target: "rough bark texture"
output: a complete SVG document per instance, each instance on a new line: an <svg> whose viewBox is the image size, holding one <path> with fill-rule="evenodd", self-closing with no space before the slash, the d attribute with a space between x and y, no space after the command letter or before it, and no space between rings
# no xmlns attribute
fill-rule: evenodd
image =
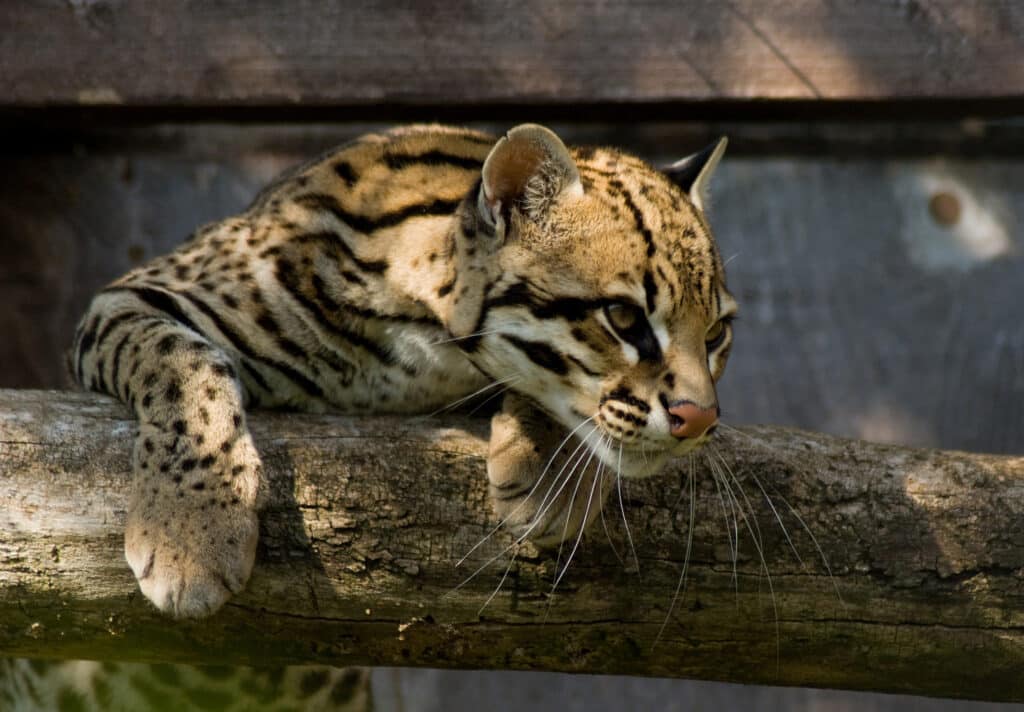
<svg viewBox="0 0 1024 712"><path fill-rule="evenodd" d="M726 528L734 521L701 457L696 460L695 526L687 587L669 614L686 549L689 463L681 461L658 478L626 484L625 509L639 561L639 574L628 548L616 500L606 510L608 539L598 522L553 595L556 554L522 549L497 595L483 608L507 568L505 555L460 589L456 586L509 542L499 532L458 568L455 563L492 529L483 474L487 423L470 419L359 418L258 413L250 421L271 482L258 566L247 590L209 621L179 624L161 617L139 594L121 553L132 423L121 406L100 396L38 391L0 391L0 655L264 664L305 662L622 673L1024 701L1024 458L899 448L765 426L724 433L715 446L754 506L749 526L760 535L760 546L739 517L739 556L735 567ZM792 549L756 482L765 487L792 539Z"/></svg>
<svg viewBox="0 0 1024 712"><path fill-rule="evenodd" d="M652 0L642 4L586 0L552 3L541 0L334 4L302 0L283 4L274 0L224 0L202 3L8 0L0 5L0 106L67 105L196 106L425 104L575 103L767 100L992 99L1019 97L1024 93L1024 10L1013 0L831 3L824 0Z"/></svg>

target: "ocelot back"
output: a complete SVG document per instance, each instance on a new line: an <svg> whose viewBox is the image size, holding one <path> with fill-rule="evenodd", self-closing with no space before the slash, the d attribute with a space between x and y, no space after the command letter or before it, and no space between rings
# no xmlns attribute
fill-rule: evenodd
<svg viewBox="0 0 1024 712"><path fill-rule="evenodd" d="M493 423L488 473L497 514L541 545L556 543L587 525L588 514L565 493L540 508L544 487L534 487L554 451L568 441L629 478L651 475L670 456L686 453L707 441L719 414L714 384L724 369L732 338L730 320L736 309L703 210L708 180L724 149L724 141L661 171L611 148L567 148L555 134L540 126L523 124L499 140L473 131L436 126L415 126L361 138L283 177L260 194L247 212L201 229L180 248L122 277L95 296L76 333L72 362L78 382L126 401L140 419L133 457L135 479L127 520L126 555L144 593L161 611L184 617L208 616L247 583L256 548L261 459L246 427L245 407L270 406L316 411L424 413L500 383L510 389ZM593 467L574 477L594 478Z"/></svg>

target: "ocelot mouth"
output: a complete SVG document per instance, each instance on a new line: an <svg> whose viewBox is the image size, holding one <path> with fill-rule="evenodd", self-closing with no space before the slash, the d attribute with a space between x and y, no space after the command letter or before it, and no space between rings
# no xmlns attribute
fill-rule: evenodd
<svg viewBox="0 0 1024 712"><path fill-rule="evenodd" d="M665 463L673 454L670 450L663 448L656 448L648 444L625 443L605 441L593 448L604 463L614 472L618 473L627 478L644 478L657 474L662 468Z"/></svg>
<svg viewBox="0 0 1024 712"><path fill-rule="evenodd" d="M688 456L702 448L710 439L710 432L700 437L667 443L668 447L661 447L645 441L641 442L626 443L619 441L605 442L593 448L607 465L627 478L638 479L657 475L671 458Z"/></svg>

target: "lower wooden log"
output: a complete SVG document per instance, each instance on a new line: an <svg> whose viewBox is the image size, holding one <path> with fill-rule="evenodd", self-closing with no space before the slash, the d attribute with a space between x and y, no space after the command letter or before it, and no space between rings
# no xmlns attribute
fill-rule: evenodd
<svg viewBox="0 0 1024 712"><path fill-rule="evenodd" d="M493 528L484 475L487 422L463 418L361 418L256 412L249 419L271 483L256 571L246 590L211 620L177 623L159 615L141 595L123 558L122 540L134 424L122 406L97 395L33 391L0 391L0 656L268 665L310 663L540 670L681 677L779 685L799 685L1011 701L1024 701L1024 458L884 446L773 427L722 428L713 445L693 458L693 532L684 586L680 585L689 536L691 461L679 460L651 480L622 482L622 508L616 488L556 587L573 542L559 552L520 547L510 562L510 536Z"/></svg>

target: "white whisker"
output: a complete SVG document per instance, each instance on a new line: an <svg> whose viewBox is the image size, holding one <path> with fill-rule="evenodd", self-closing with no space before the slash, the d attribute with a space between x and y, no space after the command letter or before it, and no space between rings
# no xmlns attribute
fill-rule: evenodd
<svg viewBox="0 0 1024 712"><path fill-rule="evenodd" d="M781 656L781 635L777 603L774 591L774 586L764 553L763 540L761 539L759 526L756 520L756 514L739 481L733 474L728 473L746 503L750 514L749 518L737 499L732 495L737 505L741 517L748 532L751 536L767 580L773 610L776 635L777 666L779 665ZM712 469L719 467L709 454L706 461ZM720 470L724 479L726 473Z"/></svg>
<svg viewBox="0 0 1024 712"><path fill-rule="evenodd" d="M732 480L743 499L751 518L750 521L753 526L752 536L756 536L756 541L758 546L763 549L764 545L763 535L756 517L756 511L738 479L729 467L726 465L725 470ZM714 448L709 447L709 452L718 455Z"/></svg>
<svg viewBox="0 0 1024 712"><path fill-rule="evenodd" d="M495 561L514 547L523 543L541 520L543 516L556 500L570 480L576 466L566 476L551 501L542 510L537 513L528 528L514 541L479 567L469 576L445 595L449 595L459 590ZM568 464L585 443L585 438L574 452L570 455L566 464L555 478L543 501L547 500ZM577 461L577 466L588 453L584 452ZM587 439L597 429L597 426L588 434Z"/></svg>
<svg viewBox="0 0 1024 712"><path fill-rule="evenodd" d="M660 639L670 619L676 603L680 596L685 594L688 570L692 548L695 520L696 489L695 484L694 462L692 456L689 461L689 516L687 541L682 571L666 616L655 639L655 646Z"/></svg>
<svg viewBox="0 0 1024 712"><path fill-rule="evenodd" d="M467 415L473 415L494 399L510 391L511 385L507 385L490 395L470 410ZM514 381L510 381L509 384L516 382Z"/></svg>
<svg viewBox="0 0 1024 712"><path fill-rule="evenodd" d="M619 506L623 521L627 539L636 565L638 577L640 576L640 565L629 526L624 507L622 488L622 453L623 445L620 440L618 459L618 464L616 470L616 482Z"/></svg>
<svg viewBox="0 0 1024 712"><path fill-rule="evenodd" d="M599 511L603 529L610 548L622 567L626 567L625 561L619 553L610 535L604 511L604 507L606 498L602 497ZM604 493L604 477L607 469L603 460L599 466L600 489Z"/></svg>
<svg viewBox="0 0 1024 712"><path fill-rule="evenodd" d="M738 586L738 524L735 510L730 496L728 509L732 512L732 528L730 524L726 503L726 498L723 493L724 484L716 471L711 469L712 478L720 503L733 565L733 579L737 609L739 605Z"/></svg>
<svg viewBox="0 0 1024 712"><path fill-rule="evenodd" d="M549 595L553 595L560 579L558 572L563 549L567 536L568 526L571 519L573 505L583 479L583 475L595 455L594 451L590 450L587 459L579 475L568 505L566 509L565 522L560 540L554 568L556 577ZM566 477L567 483L575 473L584 456L588 455L586 450L577 461L573 468ZM549 598L544 618L545 623L550 612L553 598ZM555 500L553 499L551 505Z"/></svg>
<svg viewBox="0 0 1024 712"><path fill-rule="evenodd" d="M494 381L486 385L474 392L466 396L459 398L451 403L421 417L429 418L452 409L493 388L507 384L520 378L522 374L514 374L508 377Z"/></svg>
<svg viewBox="0 0 1024 712"><path fill-rule="evenodd" d="M815 547L825 569L831 581L839 602L845 607L845 602L841 595L837 582L832 572L828 561L817 539L805 522L799 513L778 490L772 487L774 493L786 506L792 516L796 519L810 539Z"/></svg>
<svg viewBox="0 0 1024 712"><path fill-rule="evenodd" d="M571 551L561 572L557 577L552 588L552 594L567 570L578 548L585 529L594 495L599 479L595 476L588 499L584 514L575 543ZM580 479L582 481L582 472Z"/></svg>
<svg viewBox="0 0 1024 712"><path fill-rule="evenodd" d="M553 593L561 577L558 574L559 566L564 545L567 538L569 525L572 518L572 512L573 506L585 473L594 457L595 453L592 449L585 463L580 471L568 505L565 511L565 521L556 558L555 569L556 579L550 592Z"/></svg>
<svg viewBox="0 0 1024 712"><path fill-rule="evenodd" d="M799 513L775 487L769 484L775 496L779 498L798 522L803 530L811 540L822 563L829 577L840 603L845 606L837 581L834 576L827 558L816 536ZM766 450L781 458L790 466L797 470L802 470L803 466L787 454L778 450L767 446L755 438L739 429L725 423L719 423L723 428L745 439L752 444Z"/></svg>
<svg viewBox="0 0 1024 712"><path fill-rule="evenodd" d="M429 345L434 346L455 342L492 334L500 333L500 330L496 329L492 329L490 330L483 330L459 337L454 337L438 340L430 343Z"/></svg>
<svg viewBox="0 0 1024 712"><path fill-rule="evenodd" d="M577 431L593 419L592 417L585 420L572 430L555 449L533 486L520 503L476 544L456 563L456 567L461 566L470 555L494 534L515 514L527 503L540 485L558 454ZM555 480L557 483L557 475Z"/></svg>
<svg viewBox="0 0 1024 712"><path fill-rule="evenodd" d="M565 481L553 498L549 502L547 495L542 501L537 513L531 525L526 533L530 532L551 507L557 499L583 459L588 455L593 456L593 451L585 450L576 461L572 468L566 476ZM599 428L595 425L593 429L588 433L569 457L566 463L556 476L556 482L561 476L572 460L572 459L586 444L587 439ZM551 493L550 487L547 494Z"/></svg>
<svg viewBox="0 0 1024 712"><path fill-rule="evenodd" d="M446 596L459 590L492 564L495 561L516 547L522 544L535 527L539 521L539 516L535 516L534 520L524 533L510 544L489 559L480 566L470 575L445 595ZM570 480L571 473L564 478L564 482L555 495L556 499ZM558 475L555 479L548 491L548 496L553 488L558 484Z"/></svg>
<svg viewBox="0 0 1024 712"><path fill-rule="evenodd" d="M503 586L504 582L507 578L510 571L515 561L515 559L518 553L518 548L511 553L509 564L508 564L501 579L493 591L480 608L477 615L480 616L493 599L494 599Z"/></svg>
<svg viewBox="0 0 1024 712"><path fill-rule="evenodd" d="M761 483L754 472L750 471L749 473L755 484L761 492L773 513L798 563L802 568L806 569L806 565L796 548L790 536L790 535L781 518L774 503ZM726 464L720 454L716 453L723 464Z"/></svg>

